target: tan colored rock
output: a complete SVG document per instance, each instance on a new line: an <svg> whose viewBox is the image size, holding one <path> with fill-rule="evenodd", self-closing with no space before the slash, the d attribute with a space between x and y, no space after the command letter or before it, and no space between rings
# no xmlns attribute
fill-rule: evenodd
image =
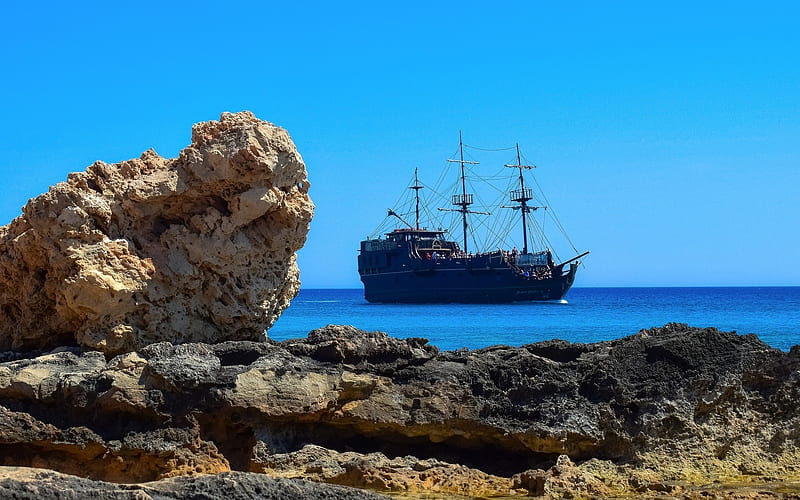
<svg viewBox="0 0 800 500"><path fill-rule="evenodd" d="M566 455L559 455L555 465L546 471L538 470L528 470L513 477L513 484L515 488L527 490L529 496L543 497L549 499L576 498L609 498L613 491L600 479L594 475L578 468Z"/></svg>
<svg viewBox="0 0 800 500"><path fill-rule="evenodd" d="M311 500L390 500L388 496L335 485L325 485L300 479L271 478L263 474L228 471L217 473L198 473L191 475L161 479L144 483L123 485L36 468L0 466L0 498L19 500L153 500L185 499L276 500L296 499Z"/></svg>
<svg viewBox="0 0 800 500"><path fill-rule="evenodd" d="M2 458L0 465L12 464L21 466L56 470L69 474L75 474L115 482L136 482L201 473L208 474L230 471L230 464L219 452L214 443L203 440L196 429L169 428L140 433L130 433L121 441L108 441L84 426L60 429L50 424L45 423L26 413L14 412L0 406L0 446L13 452Z"/></svg>
<svg viewBox="0 0 800 500"><path fill-rule="evenodd" d="M498 346L475 351L438 352L420 339L391 339L382 334L329 325L306 338L280 342L233 341L213 344L161 342L108 359L100 352L71 347L41 354L0 352L0 465L35 466L115 481L149 481L172 476L231 470L260 472L408 493L490 496L515 492L549 498L800 498L800 413L800 351L765 350L754 336L729 336L714 356L713 331L696 329L656 330L644 346L641 335L593 346L548 342L518 347ZM579 454L552 453L558 441ZM689 371L680 355L699 359ZM588 448L598 428L606 434ZM584 393L600 401L581 401Z"/></svg>
<svg viewBox="0 0 800 500"><path fill-rule="evenodd" d="M313 210L305 166L287 131L245 112L223 114L219 120L194 125L191 144L174 159L164 159L151 150L138 158L116 164L96 163L27 203L22 215L0 230L0 349L25 350L77 344L110 353L127 352L164 339L174 343L258 339L288 305L300 287L294 253L304 244Z"/></svg>
<svg viewBox="0 0 800 500"><path fill-rule="evenodd" d="M311 479L317 481L390 492L419 492L476 497L491 497L527 493L523 486L518 490L512 489L512 479L497 476L475 469L434 459L423 460L412 456L390 458L379 452L364 454L353 452L339 452L314 445L307 445L298 451L280 454L270 454L268 444L258 441L250 466L250 471L267 473L274 476Z"/></svg>

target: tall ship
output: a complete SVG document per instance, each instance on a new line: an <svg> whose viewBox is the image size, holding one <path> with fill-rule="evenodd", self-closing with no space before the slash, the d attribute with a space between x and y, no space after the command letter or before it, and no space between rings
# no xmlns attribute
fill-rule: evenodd
<svg viewBox="0 0 800 500"><path fill-rule="evenodd" d="M536 214L546 212L554 217L551 207L539 204L547 201L544 194L533 189L539 184L526 178L535 166L523 164L519 146L515 146L516 154L516 163L503 164L508 191L488 190L503 193L492 202L493 208L475 202L484 199L471 192L476 180L495 181L499 176L487 176L472 172L479 162L465 159L464 148L472 148L464 144L459 133L459 148L455 159L446 160L457 166L459 175L452 186L449 198L436 192L442 181L432 188L436 195L422 199L420 191L429 186L421 184L416 169L406 204L408 208L390 208L384 221L374 235L360 242L358 267L366 301L381 303L505 303L521 301L560 301L573 284L580 262L589 252L578 253L556 218L554 225L560 229L576 255L560 262L551 247L544 231L545 223L537 221ZM434 203L449 201L449 207L436 207L435 212L428 204L432 199ZM420 226L421 215L427 215L431 226ZM386 233L387 223L395 226ZM406 221L413 215L414 225ZM461 237L449 237L452 232Z"/></svg>

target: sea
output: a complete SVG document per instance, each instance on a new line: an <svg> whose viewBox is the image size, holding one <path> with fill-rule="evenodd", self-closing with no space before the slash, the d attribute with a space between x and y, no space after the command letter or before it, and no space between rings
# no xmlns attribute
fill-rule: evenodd
<svg viewBox="0 0 800 500"><path fill-rule="evenodd" d="M677 322L699 327L712 327L741 334L753 333L770 346L786 351L800 342L800 287L628 287L624 288L572 288L562 301L501 304L371 304L364 300L362 289L303 289L268 332L268 336L275 340L305 337L309 331L330 324L351 325L367 331L379 330L399 338L424 337L442 350L475 349L501 344L515 346L556 338L581 344L622 338L644 329Z"/></svg>

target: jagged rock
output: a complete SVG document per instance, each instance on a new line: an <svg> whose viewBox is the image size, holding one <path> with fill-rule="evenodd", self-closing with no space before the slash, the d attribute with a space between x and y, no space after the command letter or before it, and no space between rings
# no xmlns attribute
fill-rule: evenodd
<svg viewBox="0 0 800 500"><path fill-rule="evenodd" d="M496 497L529 492L523 485L519 485L518 490L512 489L512 479L496 476L474 469L433 459L421 460L412 456L389 458L381 452L365 454L350 452L341 453L314 445L307 445L295 452L273 454L259 442L254 452L251 470L284 477L299 477L324 482L390 492L428 492L476 497Z"/></svg>
<svg viewBox="0 0 800 500"><path fill-rule="evenodd" d="M53 469L66 473L119 482L147 481L183 475L201 473L207 474L230 471L229 463L218 451L215 445L201 438L196 427L180 428L157 428L140 432L129 430L117 439L113 439L114 428L125 428L129 426L123 421L110 422L103 429L107 435L105 439L86 426L58 426L38 420L27 413L15 412L0 406L0 465L10 465ZM58 417L49 420L59 421Z"/></svg>
<svg viewBox="0 0 800 500"><path fill-rule="evenodd" d="M545 497L550 499L571 498L606 498L611 496L613 490L604 484L602 480L595 476L580 469L566 455L562 455L556 460L556 464L547 471L535 470L530 470L516 475L512 478L514 487L518 489L525 489L530 496Z"/></svg>
<svg viewBox="0 0 800 500"><path fill-rule="evenodd" d="M192 466L293 475L310 450L326 449L315 477L383 488L414 488L426 482L403 467L426 461L425 467L464 467L460 477L477 479L481 473L507 480L519 473L517 484L536 491L550 483L549 496L583 483L589 495L602 490L592 476L609 488L656 494L672 491L674 482L692 484L749 479L766 482L800 477L800 349L785 352L771 348L753 336L670 324L615 341L584 345L553 341L514 348L506 346L438 353L422 339L392 339L381 333L331 326L316 331L309 338L282 342L227 342L215 345L158 343L107 361L99 353L69 349L29 358L11 357L0 363L0 407L4 407L0 429L0 464L38 466L69 471L90 455L120 462L104 476L102 461L91 472L95 478L115 480L130 469L141 481L191 472ZM579 465L574 467L559 455L567 455Z"/></svg>
<svg viewBox="0 0 800 500"><path fill-rule="evenodd" d="M194 125L191 144L174 159L164 159L151 150L136 159L110 165L99 161L27 203L21 216L0 229L0 350L30 350L77 344L113 354L130 351L164 340L174 343L258 339L285 309L300 287L294 253L304 244L313 210L305 167L287 132L246 112L223 114L219 120Z"/></svg>
<svg viewBox="0 0 800 500"><path fill-rule="evenodd" d="M250 500L255 498L269 500L295 500L299 498L314 500L387 500L386 496L341 486L318 484L298 479L271 478L262 474L235 472L189 477L181 477L134 485L124 485L92 480L51 471L14 467L0 467L0 497L21 500L84 500L88 498L100 500L134 500L207 499Z"/></svg>
<svg viewBox="0 0 800 500"><path fill-rule="evenodd" d="M307 338L285 343L286 347L292 354L311 357L317 361L358 365L360 369L378 373L391 372L409 365L422 364L436 356L439 351L437 347L427 344L427 339L419 338L396 339L381 331L366 332L352 326L338 325L329 325L325 327L313 330L308 334Z"/></svg>

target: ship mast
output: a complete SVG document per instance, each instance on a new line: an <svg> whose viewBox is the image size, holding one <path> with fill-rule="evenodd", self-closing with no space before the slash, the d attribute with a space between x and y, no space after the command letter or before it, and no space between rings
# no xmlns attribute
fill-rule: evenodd
<svg viewBox="0 0 800 500"><path fill-rule="evenodd" d="M424 186L419 185L418 176L418 168L415 168L415 179L414 185L408 188L415 190L415 229L420 230L419 221L419 205L420 199L419 194L419 190L423 188Z"/></svg>
<svg viewBox="0 0 800 500"><path fill-rule="evenodd" d="M522 165L521 158L518 142L516 145L517 159L517 164L513 165L509 164L503 165L506 167L519 169L519 175L520 189L511 191L510 196L511 201L519 203L519 207L513 207L520 209L522 219L523 241L523 247L522 254L528 254L528 244L526 216L532 209L535 210L541 207L531 207L526 203L532 199L532 190L529 188L525 188L525 183L523 173L523 169L532 169L537 167L530 165Z"/></svg>
<svg viewBox="0 0 800 500"><path fill-rule="evenodd" d="M459 151L460 155L458 160L450 159L446 162L459 163L461 172L460 178L461 184L461 194L454 194L452 197L452 204L461 207L456 209L437 208L441 211L451 211L460 212L462 216L463 236L463 251L466 255L468 251L468 246L467 231L468 227L467 216L468 213L475 214L491 215L491 212L473 211L468 208L473 202L473 194L466 192L466 183L465 164L472 164L477 165L479 162L464 160L462 134L459 130Z"/></svg>
<svg viewBox="0 0 800 500"><path fill-rule="evenodd" d="M468 208L473 202L473 195L466 192L466 185L465 164L478 164L479 162L464 160L462 134L459 130L459 149L460 155L459 160L447 159L448 162L459 163L461 172L460 180L461 180L462 193L452 195L452 204L461 207L458 209L438 209L445 211L459 211L462 215L463 237L463 251L466 255L468 251L468 246L467 231L468 227L467 216L468 213L484 213L482 212L471 212Z"/></svg>

